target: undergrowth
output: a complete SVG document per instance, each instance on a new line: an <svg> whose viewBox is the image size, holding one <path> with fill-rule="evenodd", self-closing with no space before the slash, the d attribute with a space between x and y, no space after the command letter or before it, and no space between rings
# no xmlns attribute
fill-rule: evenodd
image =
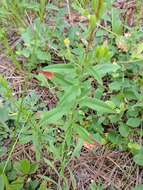
<svg viewBox="0 0 143 190"><path fill-rule="evenodd" d="M142 168L143 164L143 150L142 143L143 129L142 127L143 117L142 113L143 109L143 56L142 27L140 23L140 11L137 11L136 21L132 27L129 27L127 22L122 16L122 11L114 5L115 1L91 0L80 0L60 2L47 2L46 0L34 1L21 0L20 4L18 0L2 0L0 3L0 25L1 53L5 53L12 61L15 66L16 72L25 72L25 80L22 87L23 93L20 98L13 96L13 90L5 77L1 75L0 80L0 152L1 158L7 154L6 158L0 165L0 179L1 189L11 190L34 189L45 190L51 186L55 189L64 190L73 189L77 189L75 176L70 169L67 174L70 176L71 184L65 174L72 159L78 158L83 146L94 150L98 146L104 146L108 149L113 150L129 152L133 158L134 162ZM28 82L33 79L38 81L39 85L47 89L56 96L58 100L53 109L50 109L42 103L41 97L34 92L28 94ZM12 156L17 144L29 144L33 144L35 153L35 162L31 162L27 160L14 161ZM35 180L36 173L41 162L55 172L57 180L52 179L52 176L41 176L40 179ZM97 184L92 182L88 188L92 190L97 189L104 189L104 185ZM9 147L4 145L8 138L12 141ZM136 8L140 9L140 1ZM58 161L58 169L54 166Z"/></svg>

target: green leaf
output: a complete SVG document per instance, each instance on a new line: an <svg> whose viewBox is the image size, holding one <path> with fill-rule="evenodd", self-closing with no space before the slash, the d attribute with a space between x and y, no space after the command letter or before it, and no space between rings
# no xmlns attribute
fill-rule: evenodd
<svg viewBox="0 0 143 190"><path fill-rule="evenodd" d="M100 113L114 113L114 110L106 103L98 99L88 98L89 97L82 99L79 104L81 107L87 107L96 111Z"/></svg>
<svg viewBox="0 0 143 190"><path fill-rule="evenodd" d="M68 87L70 86L68 85L73 85L73 81L71 81L67 79L65 79L65 76L61 74L57 74L56 72L56 74L52 80L56 85L59 85L66 89Z"/></svg>
<svg viewBox="0 0 143 190"><path fill-rule="evenodd" d="M97 72L99 76L102 77L106 75L108 73L116 72L117 70L121 68L118 64L99 64L93 67L93 68L96 72L96 74Z"/></svg>
<svg viewBox="0 0 143 190"><path fill-rule="evenodd" d="M3 190L4 190L4 180L2 174L0 177L0 189Z"/></svg>
<svg viewBox="0 0 143 190"><path fill-rule="evenodd" d="M95 53L96 57L96 60L98 64L104 62L102 63L109 62L112 56L112 54L109 50L109 47L107 45L103 44L104 45L98 46L97 45Z"/></svg>
<svg viewBox="0 0 143 190"><path fill-rule="evenodd" d="M131 153L136 153L141 150L141 147L138 143L134 142L129 142L128 144L128 148L133 152Z"/></svg>
<svg viewBox="0 0 143 190"><path fill-rule="evenodd" d="M2 123L6 122L9 118L8 113L8 109L5 107L0 107L0 122ZM1 106L1 105L0 104L0 106Z"/></svg>
<svg viewBox="0 0 143 190"><path fill-rule="evenodd" d="M125 124L120 124L119 129L120 134L124 137L128 137L128 136L130 132L130 128Z"/></svg>
<svg viewBox="0 0 143 190"><path fill-rule="evenodd" d="M90 185L90 190L104 190L102 185L98 185L93 181Z"/></svg>
<svg viewBox="0 0 143 190"><path fill-rule="evenodd" d="M18 162L17 161L14 165L14 168L19 172L25 174L29 174L30 170L30 162L27 160L22 160Z"/></svg>
<svg viewBox="0 0 143 190"><path fill-rule="evenodd" d="M38 161L40 161L41 155L41 135L43 134L40 133L40 129L35 127L32 132L32 136L31 139L35 149L36 159Z"/></svg>
<svg viewBox="0 0 143 190"><path fill-rule="evenodd" d="M86 129L78 125L75 127L75 131L77 132L81 139L82 139L86 141L87 141L87 142L92 144L94 142L89 133Z"/></svg>
<svg viewBox="0 0 143 190"><path fill-rule="evenodd" d="M142 166L143 166L143 154L141 153L137 154L133 157L134 162L139 165Z"/></svg>
<svg viewBox="0 0 143 190"><path fill-rule="evenodd" d="M30 174L32 174L36 172L38 168L38 164L36 163L31 163L30 168Z"/></svg>
<svg viewBox="0 0 143 190"><path fill-rule="evenodd" d="M98 133L96 133L95 132L94 137L99 144L104 145L106 144L106 140Z"/></svg>
<svg viewBox="0 0 143 190"><path fill-rule="evenodd" d="M29 58L31 53L32 52L28 49L30 48L26 48L21 50L16 51L16 53L18 56L22 56L21 55L27 58Z"/></svg>
<svg viewBox="0 0 143 190"><path fill-rule="evenodd" d="M90 34L94 29L96 26L97 20L95 15L90 15L89 22L89 36Z"/></svg>
<svg viewBox="0 0 143 190"><path fill-rule="evenodd" d="M30 170L30 162L27 160L22 160L21 162L20 160L21 167L21 171L25 174L29 174Z"/></svg>
<svg viewBox="0 0 143 190"><path fill-rule="evenodd" d="M74 72L74 66L71 64L53 64L55 65L50 65L43 68L44 71L48 71L57 73L61 74L66 73L70 73Z"/></svg>
<svg viewBox="0 0 143 190"><path fill-rule="evenodd" d="M111 83L110 86L109 86L111 91L119 91L122 87L122 83L119 81L115 81Z"/></svg>
<svg viewBox="0 0 143 190"><path fill-rule="evenodd" d="M43 126L44 123L44 125L48 124L52 124L53 123L54 124L55 123L62 118L63 115L66 114L66 110L65 107L61 106L57 106L59 107L53 109L50 111L46 112L41 115L41 121Z"/></svg>
<svg viewBox="0 0 143 190"><path fill-rule="evenodd" d="M34 75L35 78L39 81L40 81L41 84L40 85L44 87L48 87L49 86L48 83L47 78L42 74L37 74L39 75Z"/></svg>
<svg viewBox="0 0 143 190"><path fill-rule="evenodd" d="M81 150L83 145L83 140L81 139L79 139L74 149L71 157L79 157L80 155Z"/></svg>
<svg viewBox="0 0 143 190"><path fill-rule="evenodd" d="M136 103L133 107L133 108L138 107L139 107L143 108L143 103L142 102L138 103L140 102Z"/></svg>
<svg viewBox="0 0 143 190"><path fill-rule="evenodd" d="M38 59L42 61L50 61L51 60L51 56L50 53L39 50L37 50L36 53Z"/></svg>
<svg viewBox="0 0 143 190"><path fill-rule="evenodd" d="M2 175L4 183L4 184L6 188L6 190L9 185L8 177L4 174Z"/></svg>
<svg viewBox="0 0 143 190"><path fill-rule="evenodd" d="M8 173L8 179L9 181L13 181L16 180L17 176L17 171L13 169L9 172Z"/></svg>
<svg viewBox="0 0 143 190"><path fill-rule="evenodd" d="M1 74L0 77L0 91L1 95L5 97L10 98L14 95L12 95L12 90L9 86L8 82Z"/></svg>
<svg viewBox="0 0 143 190"><path fill-rule="evenodd" d="M123 28L122 23L120 17L119 9L113 8L112 9L112 31L118 35L122 35L123 31Z"/></svg>
<svg viewBox="0 0 143 190"><path fill-rule="evenodd" d="M88 73L96 79L98 83L102 85L102 79L98 72L93 68L89 68L88 71Z"/></svg>
<svg viewBox="0 0 143 190"><path fill-rule="evenodd" d="M30 188L27 190L40 190L38 189L39 185L39 181L37 179L33 180L34 179L30 180L29 184L28 182L27 185L28 187L26 188Z"/></svg>
<svg viewBox="0 0 143 190"><path fill-rule="evenodd" d="M103 97L104 89L102 88L97 88L95 92L95 98L100 99L101 99L102 95Z"/></svg>
<svg viewBox="0 0 143 190"><path fill-rule="evenodd" d="M141 123L141 122L140 118L129 118L127 122L127 125L134 128L139 127L139 126Z"/></svg>
<svg viewBox="0 0 143 190"><path fill-rule="evenodd" d="M72 142L73 134L73 130L71 125L66 129L65 134L65 138L64 136L65 142L66 142L68 147L70 147Z"/></svg>
<svg viewBox="0 0 143 190"><path fill-rule="evenodd" d="M143 190L143 184L140 184L138 185L134 188L131 190Z"/></svg>
<svg viewBox="0 0 143 190"><path fill-rule="evenodd" d="M41 115L41 120L42 124L53 124L55 123L59 120L65 115L67 115L73 105L73 102L69 103L71 104L66 104L66 103L59 105L55 108L50 111L46 112Z"/></svg>
<svg viewBox="0 0 143 190"><path fill-rule="evenodd" d="M52 153L54 158L58 160L60 160L61 156L61 149L59 146L58 148L56 144L55 144L51 141L50 140L48 148L49 152L51 152Z"/></svg>
<svg viewBox="0 0 143 190"><path fill-rule="evenodd" d="M61 99L58 106L50 111L45 113L43 113L42 117L42 121L43 123L47 123L48 124L57 122L58 120L62 118L63 115L68 114L69 111L75 102L76 98L80 95L80 90L79 86L72 86L70 87L69 87Z"/></svg>
<svg viewBox="0 0 143 190"><path fill-rule="evenodd" d="M34 37L33 38L33 33L30 27L28 27L28 29L21 35L23 40L24 40L25 44L29 44L27 45L31 44L32 41Z"/></svg>
<svg viewBox="0 0 143 190"><path fill-rule="evenodd" d="M76 85L74 85L70 87L65 91L65 93L60 100L59 104L64 104L62 103L66 104L69 104L75 100L77 96L78 97L80 95L81 89L80 91L80 86Z"/></svg>
<svg viewBox="0 0 143 190"><path fill-rule="evenodd" d="M6 173L11 171L12 169L12 165L11 161L9 161L6 166L5 171ZM4 161L0 163L0 174L2 173L4 172L2 172L5 166L6 162Z"/></svg>
<svg viewBox="0 0 143 190"><path fill-rule="evenodd" d="M24 184L24 177L18 177L17 179L10 184L8 189L11 190L21 190L23 188Z"/></svg>
<svg viewBox="0 0 143 190"><path fill-rule="evenodd" d="M107 137L108 137L109 141L115 145L120 145L122 142L122 138L121 137L117 132L113 131L114 132L110 132Z"/></svg>
<svg viewBox="0 0 143 190"><path fill-rule="evenodd" d="M39 188L39 190L47 190L47 182L45 181L43 181Z"/></svg>

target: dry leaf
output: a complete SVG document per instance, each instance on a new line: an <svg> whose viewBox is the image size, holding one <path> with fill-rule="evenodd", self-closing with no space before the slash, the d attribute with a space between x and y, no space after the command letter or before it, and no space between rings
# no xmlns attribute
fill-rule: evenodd
<svg viewBox="0 0 143 190"><path fill-rule="evenodd" d="M122 36L121 38L120 38L116 40L116 44L118 48L119 49L123 52L128 52L128 46L126 42Z"/></svg>
<svg viewBox="0 0 143 190"><path fill-rule="evenodd" d="M39 73L44 75L47 79L52 79L55 75L55 73L47 71L44 71L40 70Z"/></svg>
<svg viewBox="0 0 143 190"><path fill-rule="evenodd" d="M96 141L92 144L88 143L89 142L84 141L83 146L88 149L91 150L95 149L97 147L101 145L97 142Z"/></svg>

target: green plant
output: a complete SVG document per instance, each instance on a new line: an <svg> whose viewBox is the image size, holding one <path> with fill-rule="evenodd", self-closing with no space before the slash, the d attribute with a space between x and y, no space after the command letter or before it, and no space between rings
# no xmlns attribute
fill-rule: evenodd
<svg viewBox="0 0 143 190"><path fill-rule="evenodd" d="M0 27L1 25L0 36L1 42L6 53L11 59L13 63L17 66L18 69L21 69L20 61L18 61L19 56L24 56L25 58L29 58L28 61L28 66L26 65L29 70L34 69L35 69L36 65L45 62L50 62L51 58L51 57L48 51L49 49L48 44L45 40L49 35L49 31L47 26L44 21L46 16L47 16L46 11L46 6L48 5L47 1L43 0L40 0L39 2L31 0L30 2L26 0L22 0L20 4L18 0L15 0L11 2L11 0L4 0L0 2ZM18 51L15 51L15 47L11 47L11 34L12 32L12 36L15 32L16 35L22 38L24 44L24 48L20 41L20 43L18 43ZM33 25L33 21L29 19L32 14L34 15L33 20L35 20L35 22Z"/></svg>
<svg viewBox="0 0 143 190"><path fill-rule="evenodd" d="M1 140L0 152L3 156L7 150L4 144L5 140L9 137L13 140L8 158L4 166L3 173L0 179L1 187L7 184L17 189L26 188L39 188L39 190L46 189L46 181L52 182L59 190L76 189L76 180L68 165L73 158L79 156L84 142L94 145L95 141L112 149L117 148L123 151L128 151L133 155L133 159L137 165L143 166L143 150L141 141L143 134L142 128L143 118L142 114L143 108L143 68L142 63L143 59L142 50L143 52L142 33L138 27L130 28L123 24L120 13L120 10L112 6L112 2L108 0L79 0L73 1L72 7L80 13L85 20L85 23L71 23L75 27L71 27L67 18L67 11L65 7L61 8L57 6L58 2L47 3L45 0L35 1L30 1L24 0L20 3L16 0L13 2L6 0L1 1L0 15L2 28L0 32L0 37L2 44L6 51L16 65L18 69L26 68L30 77L25 81L24 92L27 93L26 84L31 76L30 72L36 69L39 74L32 76L41 82L41 86L48 88L55 93L59 100L53 109L47 110L46 105L41 106L39 97L34 93L23 94L19 99L13 98L12 91L4 77L0 77L0 92L1 96L0 107L0 142ZM41 176L44 180L40 187L36 183L32 185L24 186L27 176L31 176L31 170L32 164L26 160L14 164L16 175L20 173L20 178L9 181L6 171L13 152L17 143L25 144L31 142L33 143L38 161L43 157L42 151L46 150L52 159L48 159L44 157L44 162L56 175L56 180L48 176ZM20 36L20 42L13 48L10 44L10 38L9 33L14 26L16 34ZM90 187L92 189L103 189L101 185L97 185L93 182ZM71 181L71 187L69 187L68 179L65 176L65 170L69 174ZM26 61L20 66L19 58ZM111 9L111 14L106 13L106 9ZM48 22L47 24L47 18L53 18ZM40 119L36 117L40 114ZM51 20L53 25L50 25ZM58 168L56 164L58 161Z"/></svg>
<svg viewBox="0 0 143 190"><path fill-rule="evenodd" d="M102 186L103 185L98 185L94 182L92 182L90 186L90 190L104 190Z"/></svg>
<svg viewBox="0 0 143 190"><path fill-rule="evenodd" d="M116 106L110 101L105 101L101 100L101 97L96 97L96 92L92 86L92 82L97 82L100 88L104 88L102 78L107 74L116 73L120 69L119 65L110 63L111 56L108 47L104 46L96 48L91 49L91 47L95 47L93 43L94 43L93 34L95 33L96 25L95 21L99 22L98 21L103 11L104 3L99 1L97 4L94 4L95 10L93 10L96 14L89 16L89 27L87 37L88 44L86 48L81 44L79 45L73 50L70 47L70 42L67 38L64 42L66 47L66 58L70 62L67 64L60 64L47 66L42 70L54 73L54 77L52 78L52 82L58 85L59 89L59 101L57 107L47 112L42 114L41 124L42 128L47 128L48 124L53 124L57 127L64 131L64 138L61 144L57 144L57 148L49 141L48 151L51 146L56 148L55 150L59 150L59 156L61 163L61 171L60 173L63 177L64 173L63 174L64 170L70 159L73 155L70 151L73 146L73 137L78 136L85 141L88 141L89 143L93 143L95 139L103 145L106 141L103 136L98 133L90 135L90 134L85 128L85 121L89 122L89 125L94 125L97 121L96 117L105 117L113 114L117 114L118 110ZM100 60L100 56L101 57L109 62L107 63L96 64L96 61L97 55ZM96 6L100 8L96 11Z"/></svg>
<svg viewBox="0 0 143 190"><path fill-rule="evenodd" d="M10 45L8 38L8 35L5 29L3 28L1 28L0 31L0 37L1 43L6 51L6 53L10 58L13 62L17 68L18 69L20 70L21 69L19 61L17 61L17 58L14 52L14 51Z"/></svg>
<svg viewBox="0 0 143 190"><path fill-rule="evenodd" d="M7 81L4 77L0 76L0 92L1 96L0 109L1 112L0 117L0 131L1 135L0 142L2 147L1 152L1 157L6 151L12 150L9 154L9 158L7 159L10 159L14 149L18 141L23 144L33 141L33 144L37 147L35 148L36 152L36 158L40 160L40 151L42 147L40 140L40 136L42 135L42 130L35 127L39 125L36 119L35 112L37 112L40 106L39 101L40 103L39 96L35 93L27 94L27 96L20 97L17 101L16 97L13 97L13 92L9 85ZM7 147L5 147L5 142L9 137L12 141L12 147L11 147L7 150ZM41 109L46 108L42 105Z"/></svg>
<svg viewBox="0 0 143 190"><path fill-rule="evenodd" d="M141 126L142 120L141 114L142 106L135 106L142 102L142 98L140 86L140 79L142 67L140 60L136 60L130 65L124 64L124 61L120 63L111 61L117 57L117 49L121 47L117 46L116 51L111 51L113 47L104 43L103 45L99 45L95 44L96 40L94 37L96 33L96 27L103 12L105 5L102 1L93 1L93 10L92 14L84 3L77 3L75 7L90 20L86 35L87 45L86 47L81 43L73 48L70 47L70 40L66 39L64 42L67 50L66 49L65 57L69 63L65 64L50 65L42 69L44 70L53 73L54 75L51 81L58 86L59 92L58 94L59 100L57 107L46 113L42 113L41 125L45 127L49 124L54 124L64 130L65 136L63 144L63 155L68 155L65 152L64 147L68 147L67 150L70 150L69 145L70 147L73 137L79 135L82 139L91 143L95 140L102 144L107 142L111 142L113 147L116 146L123 150L129 149L134 155L140 150L140 146L138 145L137 151L134 151L134 143L136 144L133 139L135 134L141 130L134 130L138 127ZM108 128L113 125L113 130L105 134L105 127ZM103 81L110 76L110 82L108 82L108 86L104 85ZM128 58L122 53L120 53L120 59L124 60ZM108 90L111 95L107 98L106 90ZM136 79L133 81L129 80L131 75ZM114 38L115 42L119 38L119 34ZM96 88L93 87L92 83L96 83ZM129 43L128 38L126 42L120 42L123 43ZM86 124L88 128L88 132L85 128ZM132 51L132 47L128 51ZM103 101L104 97L106 101ZM99 9L95 8L99 7Z"/></svg>
<svg viewBox="0 0 143 190"><path fill-rule="evenodd" d="M0 14L1 20L0 24L4 27L8 27L11 28L11 26L17 27L18 29L19 30L20 30L27 27L29 25L29 21L27 17L28 16L32 13L35 14L35 17L40 17L41 21L44 21L45 17L46 7L48 3L44 0L37 1L31 0L30 1L26 0L22 0L20 4L18 0L15 0L11 2L11 0L2 0L0 3L1 8L0 9Z"/></svg>
<svg viewBox="0 0 143 190"><path fill-rule="evenodd" d="M44 182L42 183L40 183L40 181L32 179L32 174L35 174L38 168L38 165L35 163L30 163L30 161L28 160L21 160L13 163L11 162L8 163L4 173L3 174L3 169L5 164L3 161L0 165L0 180L1 190L5 190L3 189L10 190L20 190L33 189L37 189L41 190L43 186L43 189L46 190L46 187L44 186Z"/></svg>
<svg viewBox="0 0 143 190"><path fill-rule="evenodd" d="M24 66L27 67L31 72L31 70L36 68L39 63L40 66L40 63L50 63L51 61L51 56L49 50L48 43L50 35L50 32L48 28L45 24L41 23L39 19L38 19L34 22L33 26L29 26L22 34L22 39L24 43L24 46L19 44L17 47L17 52L16 52L18 56L24 56L28 61L27 65ZM34 29L34 33L33 35L33 31Z"/></svg>

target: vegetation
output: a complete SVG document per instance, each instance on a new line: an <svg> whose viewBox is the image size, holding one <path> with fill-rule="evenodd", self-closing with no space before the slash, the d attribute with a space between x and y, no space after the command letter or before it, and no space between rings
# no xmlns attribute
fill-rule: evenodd
<svg viewBox="0 0 143 190"><path fill-rule="evenodd" d="M2 0L0 3L0 39L1 54L8 58L13 66L14 72L23 77L23 81L21 86L22 90L17 92L15 86L11 85L10 78L0 71L0 157L1 161L0 168L0 180L1 190L9 190L36 189L40 190L53 189L63 190L78 189L78 182L71 166L71 162L79 158L82 151L85 147L96 154L96 147L102 147L111 151L124 152L128 152L134 164L142 171L143 163L143 149L142 145L143 127L143 63L143 47L141 21L141 1L138 0L135 6L133 25L115 0L76 0L70 1L22 0L20 2L17 0ZM14 156L17 145L31 145L34 152L34 157L32 160L24 156L17 160ZM42 96L41 92L37 93L36 89L28 90L35 88L35 82L39 89L47 90L46 92L52 95L56 99L51 108ZM86 189L97 190L106 189L105 184L101 185L102 181L94 181L93 179ZM43 174L39 174L42 168L47 168ZM140 185L134 189L142 189L142 185Z"/></svg>

